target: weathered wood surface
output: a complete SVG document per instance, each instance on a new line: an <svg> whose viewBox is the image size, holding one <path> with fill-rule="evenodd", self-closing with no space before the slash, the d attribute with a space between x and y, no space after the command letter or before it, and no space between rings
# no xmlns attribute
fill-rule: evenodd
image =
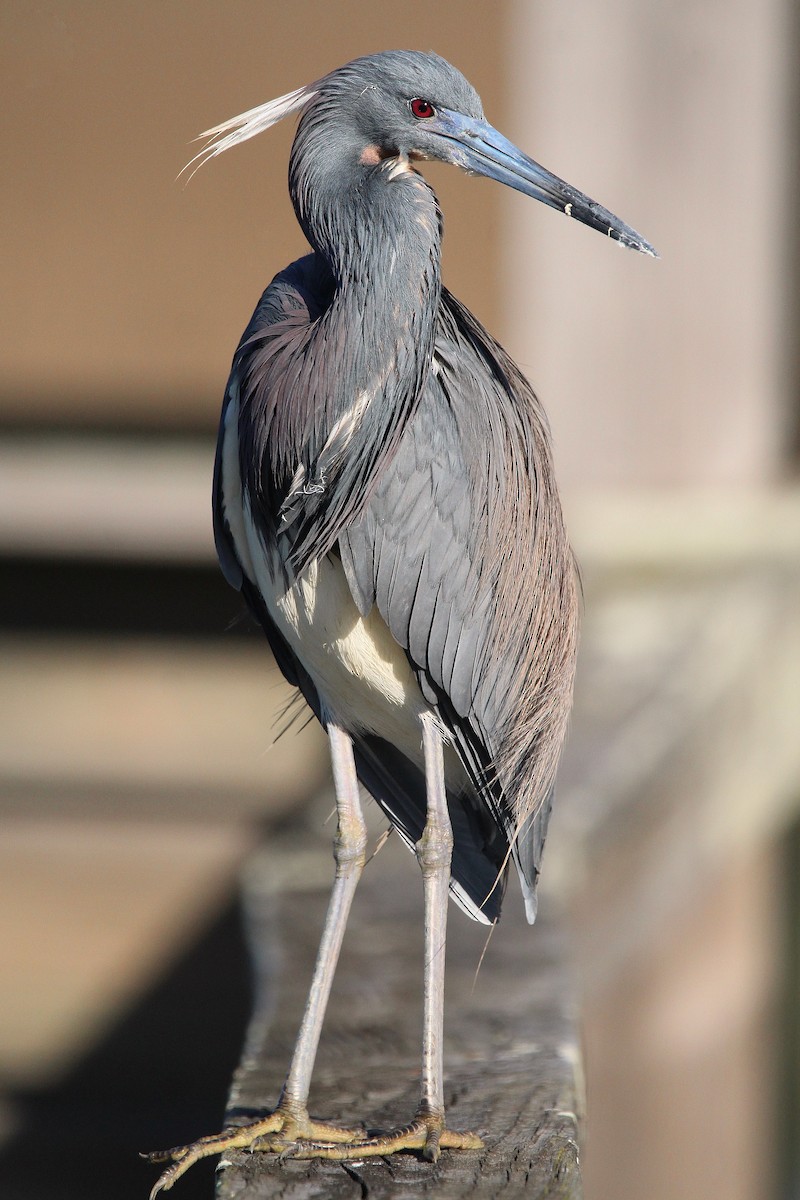
<svg viewBox="0 0 800 1200"><path fill-rule="evenodd" d="M503 921L494 933L473 989L473 981L487 933L451 907L448 947L445 1063L448 1121L454 1129L474 1129L484 1138L486 1149L475 1153L444 1152L435 1166L407 1154L346 1164L279 1160L273 1155L238 1153L220 1167L218 1200L258 1200L266 1196L295 1200L330 1197L438 1195L446 1198L472 1195L574 1200L581 1196L579 1152L583 1103L579 1055L561 934L546 914L532 931L525 923L517 895L509 895ZM419 874L412 856L391 843L367 868L355 902L324 1031L309 1105L314 1116L386 1130L411 1118L417 1101L421 1024L422 928ZM264 854L248 885L249 924L259 976L257 1004L241 1066L234 1082L228 1119L238 1124L262 1112L275 1103L295 1037L324 915L332 863L325 856L288 858L274 849ZM275 894L275 874L294 879L294 888Z"/></svg>
<svg viewBox="0 0 800 1200"><path fill-rule="evenodd" d="M591 585L583 648L583 672L548 852L545 886L579 911L576 943L584 990L613 968L622 972L636 950L690 910L694 890L738 844L756 838L783 821L797 767L797 742L783 728L796 712L797 613L795 571L777 564L768 569L681 574L666 581L657 573L614 580L614 587ZM488 1143L485 1155L446 1156L434 1169L406 1156L344 1168L241 1156L221 1174L221 1199L357 1195L436 1190L445 1196L490 1195L579 1196L580 1093L570 980L565 972L563 941L547 921L530 931L522 919L512 883L503 919L493 937L473 996L469 993L484 934L453 909L450 924L446 1061L451 1120L455 1128L476 1128ZM415 1107L419 1050L421 951L420 887L410 855L390 862L388 849L368 869L354 912L323 1041L311 1104L313 1114L384 1127L404 1121ZM258 1017L233 1096L236 1119L274 1103L287 1065L321 926L331 867L321 855L324 885L284 895L271 943L284 945L282 966L261 983L278 978L282 992L273 1028ZM264 873L279 863L284 882L307 878L307 867L272 851ZM262 895L254 910L263 925L275 905ZM766 726L771 736L752 736Z"/></svg>
<svg viewBox="0 0 800 1200"><path fill-rule="evenodd" d="M738 854L767 844L794 819L800 800L800 740L797 735L800 689L800 558L790 554L784 562L703 572L689 569L664 575L644 570L587 581L586 611L572 727L559 778L559 792L546 852L544 880L566 903L578 905L573 917L583 985L627 969L630 960L664 931L692 920L692 910L709 884Z"/></svg>

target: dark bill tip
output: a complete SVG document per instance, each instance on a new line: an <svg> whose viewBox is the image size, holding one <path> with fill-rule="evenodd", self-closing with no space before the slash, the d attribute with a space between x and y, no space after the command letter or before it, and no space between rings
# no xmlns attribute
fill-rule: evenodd
<svg viewBox="0 0 800 1200"><path fill-rule="evenodd" d="M604 234L619 244L658 259L658 252L644 237L602 206L532 160L489 124L448 110L440 110L431 126L449 143L447 158L465 169L505 184Z"/></svg>

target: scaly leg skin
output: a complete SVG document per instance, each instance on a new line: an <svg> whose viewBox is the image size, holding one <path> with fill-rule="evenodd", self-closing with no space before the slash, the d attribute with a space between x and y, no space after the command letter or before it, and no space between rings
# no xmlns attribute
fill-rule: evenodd
<svg viewBox="0 0 800 1200"><path fill-rule="evenodd" d="M340 1161L353 1161L368 1157L385 1156L403 1151L419 1151L425 1161L436 1162L441 1149L479 1150L484 1148L484 1143L478 1135L471 1132L460 1133L445 1128L444 1116L425 1112L420 1108L417 1114L409 1124L385 1134L337 1145L326 1145L320 1142L306 1144L300 1141L288 1154L294 1159L322 1159Z"/></svg>
<svg viewBox="0 0 800 1200"><path fill-rule="evenodd" d="M347 1129L312 1120L304 1109L286 1104L282 1101L274 1112L262 1119L240 1126L232 1126L217 1134L205 1136L192 1143L167 1150L147 1153L141 1156L151 1162L158 1163L172 1160L172 1164L161 1174L150 1194L150 1200L154 1200L160 1191L169 1190L180 1177L200 1159L232 1150L267 1151L281 1153L300 1145L303 1141L329 1146L336 1143L357 1142L364 1139L364 1130Z"/></svg>
<svg viewBox="0 0 800 1200"><path fill-rule="evenodd" d="M312 1072L326 1007L353 897L365 860L366 828L361 808L351 740L343 730L331 723L328 728L337 805L338 825L334 848L336 874L310 990L289 1071L279 1103L274 1113L258 1121L202 1138L191 1144L143 1156L154 1162L172 1161L172 1165L163 1172L151 1192L151 1200L161 1191L169 1189L182 1174L201 1158L235 1149L253 1149L281 1152L299 1142L330 1144L364 1139L364 1130L348 1130L310 1120L307 1105Z"/></svg>
<svg viewBox="0 0 800 1200"><path fill-rule="evenodd" d="M422 1081L420 1107L410 1123L387 1134L334 1146L299 1144L291 1157L347 1160L386 1155L404 1150L418 1150L426 1160L436 1161L441 1148L464 1149L482 1149L483 1141L474 1133L456 1133L445 1128L443 1065L443 1026L446 928L453 837L446 800L442 742L435 718L424 716L422 720L427 792L427 822L416 851L423 877L425 905L425 958Z"/></svg>

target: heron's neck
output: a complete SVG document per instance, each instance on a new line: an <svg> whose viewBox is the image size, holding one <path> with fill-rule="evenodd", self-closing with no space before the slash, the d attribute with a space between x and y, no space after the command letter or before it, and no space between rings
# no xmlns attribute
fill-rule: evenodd
<svg viewBox="0 0 800 1200"><path fill-rule="evenodd" d="M338 534L362 512L383 470L392 457L421 396L432 363L440 292L440 221L435 196L422 179L406 165L387 160L370 171L362 171L345 185L327 186L318 174L292 189L296 210L318 260L326 264L333 281L330 304L314 323L305 362L314 368L306 390L303 478L312 481L320 496L315 525L307 524L294 550L298 567L329 549Z"/></svg>
<svg viewBox="0 0 800 1200"><path fill-rule="evenodd" d="M387 421L392 410L408 415L419 395L432 361L441 286L440 270L441 218L435 195L423 178L402 159L386 159L369 169L341 173L346 181L342 183L331 157L311 175L296 169L292 176L292 194L299 219L318 257L329 269L333 284L330 305L319 321L316 336L326 347L326 405L329 425L351 414L354 401L361 408L378 400ZM380 424L372 411L374 434L378 437Z"/></svg>
<svg viewBox="0 0 800 1200"><path fill-rule="evenodd" d="M441 219L435 195L420 175L401 160L387 160L324 204L302 215L301 222L317 255L326 263L334 282L334 308L344 321L361 320L363 337L373 343L371 349L389 351L403 340L424 353L430 350L441 289L440 269Z"/></svg>

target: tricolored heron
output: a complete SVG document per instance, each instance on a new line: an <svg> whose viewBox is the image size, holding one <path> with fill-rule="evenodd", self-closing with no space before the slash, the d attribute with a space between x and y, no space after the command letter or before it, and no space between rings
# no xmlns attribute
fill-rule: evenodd
<svg viewBox="0 0 800 1200"><path fill-rule="evenodd" d="M300 1156L352 1158L412 1148L435 1160L440 1147L480 1147L480 1138L445 1129L441 1048L447 891L478 922L498 919L510 860L515 864L531 923L556 767L571 703L577 632L576 575L557 496L545 415L518 367L440 280L441 215L435 194L415 167L420 160L437 159L507 184L635 249L654 255L649 243L610 213L535 163L485 122L479 96L462 75L437 55L397 50L357 59L309 85L211 129L201 161L239 144L292 113L301 113L288 169L291 199L312 252L277 275L264 293L236 351L221 416L214 485L214 525L221 570L257 615L284 676L298 688L329 735L338 814L335 880L307 1006L278 1108L263 1119L152 1157L173 1160L152 1191L168 1188L199 1157L234 1148L287 1150ZM313 1063L350 904L365 858L366 835L359 797L359 779L418 857L424 881L426 942L421 1100L411 1124L380 1138L314 1121L306 1109Z"/></svg>

